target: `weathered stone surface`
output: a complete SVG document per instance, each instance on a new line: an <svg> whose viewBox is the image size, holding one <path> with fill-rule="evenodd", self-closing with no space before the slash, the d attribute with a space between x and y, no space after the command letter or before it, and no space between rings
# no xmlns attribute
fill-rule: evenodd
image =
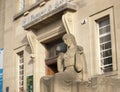
<svg viewBox="0 0 120 92"><path fill-rule="evenodd" d="M78 80L84 81L88 81L87 74L87 70L85 58L84 54L83 47L79 46L77 46L74 36L72 34L68 33L69 34L65 34L63 37L63 39L66 45L67 45L67 49L66 53L60 53L58 57L57 63L58 67L58 71L61 72L65 72L63 73L69 78L67 74L65 74L66 73L70 74L68 73L71 72L71 76L78 75L77 78L78 76Z"/></svg>
<svg viewBox="0 0 120 92"><path fill-rule="evenodd" d="M73 35L68 33L63 36L63 39L66 45L67 45L67 49L66 53L59 53L59 54L57 62L58 69L59 73L54 74L56 75L50 76L46 76L41 78L41 83L40 81L41 87L40 86L41 92L106 92L118 92L120 88L120 79L116 78L106 77L95 77L90 79L92 80L88 80L87 73L87 67L85 63L85 57L83 57L83 48L79 46L77 46L75 39Z"/></svg>
<svg viewBox="0 0 120 92"><path fill-rule="evenodd" d="M48 76L48 77L46 76L42 78L41 79L41 92L67 92L65 91L70 92L78 92L79 88L78 90L79 83L83 83L84 84L88 82L87 71L86 63L84 55L83 48L81 46L77 46L74 36L71 34L65 34L63 37L63 39L66 45L67 45L67 49L66 53L60 52L58 57L57 64L59 73L57 73L53 76L52 77Z"/></svg>
<svg viewBox="0 0 120 92"><path fill-rule="evenodd" d="M104 77L100 78L101 77L96 78L92 78L91 82L86 82L76 81L68 82L66 83L63 79L64 75L63 77L61 73L60 74L56 74L55 76L50 77L50 80L47 80L43 82L49 84L49 88L47 84L47 87L42 87L41 89L45 88L44 89L44 91L42 90L41 92L119 92L120 88L120 79L112 78L107 78L105 77L103 78ZM71 75L70 77L72 77ZM48 91L45 91L46 90Z"/></svg>

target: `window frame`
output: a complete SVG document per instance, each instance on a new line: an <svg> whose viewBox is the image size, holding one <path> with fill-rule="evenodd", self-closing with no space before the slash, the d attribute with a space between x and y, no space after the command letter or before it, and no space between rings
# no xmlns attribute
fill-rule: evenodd
<svg viewBox="0 0 120 92"><path fill-rule="evenodd" d="M17 85L16 84L17 88L17 91L19 92L19 74L18 76L19 72L19 64L18 60L19 58L18 53L23 52L24 53L23 58L24 56L24 82L23 89L24 87L23 91L25 91L26 87L26 61L25 63L26 59L25 57L26 57L25 47L26 49L27 44L24 44L14 49L14 53L15 57L14 55L15 61L16 65L15 63L16 67L15 74L16 74L16 78L15 78Z"/></svg>
<svg viewBox="0 0 120 92"><path fill-rule="evenodd" d="M20 70L21 72L20 66L24 65L22 66L24 67L25 66L24 61L24 51L21 51L17 53L17 57L18 65L18 92L22 92L20 90L20 88L23 88L23 92L24 90L24 86L25 80L24 82L25 74L26 73L22 73L24 74L20 75ZM21 52L23 56L22 57L21 59L20 56ZM25 68L23 68L22 71L24 72L25 70ZM23 86L20 86L20 82L24 83L22 84L21 85ZM22 58L23 62L21 64L21 60ZM22 79L20 79L20 76L24 78Z"/></svg>
<svg viewBox="0 0 120 92"><path fill-rule="evenodd" d="M102 19L100 19L95 22L97 23L97 30L96 31L97 31L97 36L98 36L98 52L99 52L99 70L101 74L104 74L106 72L102 68L104 68L105 66L110 66L113 65L113 62L111 64L107 64L106 65L104 64L102 65L101 59L103 59L103 61L105 62L104 59L107 59L111 57L112 58L112 46L110 46L111 47L103 50L100 50L101 41L100 40L102 38L106 36L110 36L110 40L109 41L106 41L102 43L102 46L103 44L110 43L110 45L112 45L112 41L111 41L111 29L110 28L112 27L110 26L110 16L109 15L102 18ZM110 56L106 56L101 58L101 53L105 53L106 51L111 51L111 55ZM109 27L109 32L108 31L102 34L100 34L100 29L103 29L103 28ZM99 25L100 25L100 22L103 21L105 22L107 19L109 22L107 25L106 24L104 26L100 27ZM112 67L112 69L114 68ZM113 70L110 70L113 71ZM113 60L112 60L113 61Z"/></svg>
<svg viewBox="0 0 120 92"><path fill-rule="evenodd" d="M51 40L46 43L44 43L46 50L46 56L45 60L46 66L46 75L52 75L58 72L57 67L57 61L58 53L60 53L60 52L56 50L58 46L65 46L63 49L66 51L67 47L66 49L66 46L63 40L62 41L62 36L61 36L57 38L56 38L53 40Z"/></svg>
<svg viewBox="0 0 120 92"><path fill-rule="evenodd" d="M104 74L100 71L102 70L99 68L100 66L99 58L100 60L98 53L99 46L98 41L99 38L97 34L98 34L98 25L96 21L103 18L107 16L109 16L110 24L111 40L112 56L112 63L113 71L116 71L117 70L117 66L116 53L116 49L115 34L114 22L114 18L113 11L114 13L113 7L111 7L109 8L104 10L90 16L90 34L91 38L90 42L91 46L91 53L90 51L91 57L92 66L91 64L92 69L91 74L92 75ZM106 73L105 71L104 75Z"/></svg>

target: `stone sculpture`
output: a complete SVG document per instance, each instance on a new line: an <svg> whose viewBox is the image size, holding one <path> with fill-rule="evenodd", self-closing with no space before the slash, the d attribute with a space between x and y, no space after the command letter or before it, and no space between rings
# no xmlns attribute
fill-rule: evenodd
<svg viewBox="0 0 120 92"><path fill-rule="evenodd" d="M88 81L87 72L87 70L85 58L83 50L83 47L77 45L76 42L75 38L71 33L70 35L70 31L74 31L73 17L73 13L71 12L66 12L62 17L62 19L65 29L67 33L63 37L64 42L67 46L67 50L64 54L64 52L59 53L59 55L57 59L57 63L58 73L54 74L56 75L50 76L46 76L41 78L41 87L40 85L41 92L79 92L78 89L79 91L78 87L80 83L86 83L84 82Z"/></svg>
<svg viewBox="0 0 120 92"><path fill-rule="evenodd" d="M77 46L74 36L71 34L65 34L63 37L64 42L67 46L67 50L66 53L59 53L59 55L57 61L58 70L59 72L52 76L46 76L42 78L41 79L41 92L64 92L68 91L69 92L73 92L74 89L74 92L77 92L77 83L80 82L88 81L87 74L86 63L83 51L83 48L81 46Z"/></svg>
<svg viewBox="0 0 120 92"><path fill-rule="evenodd" d="M64 73L68 72L72 73L71 72L75 73L76 76L77 74L79 78L76 79L79 79L81 81L88 81L87 74L87 70L85 58L84 54L83 49L81 46L77 46L74 36L71 34L65 34L63 37L64 42L67 46L67 50L66 53L60 53L57 60L58 71L61 72L66 72Z"/></svg>

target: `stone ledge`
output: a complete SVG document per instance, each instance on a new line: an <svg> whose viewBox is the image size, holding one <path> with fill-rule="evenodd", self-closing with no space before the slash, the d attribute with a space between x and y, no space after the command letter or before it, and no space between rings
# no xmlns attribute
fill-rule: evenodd
<svg viewBox="0 0 120 92"><path fill-rule="evenodd" d="M46 92L45 90L46 90L45 88L47 87L49 91L46 91L49 92L54 92L52 91L57 92L119 92L120 90L120 78L117 78L117 75L115 78L115 75L113 79L113 77L102 77L100 76L92 78L91 81L86 81L76 80L74 79L76 75L75 76L73 72L73 75L70 71L70 73L66 73L60 72L62 73L57 73L54 75L49 77L49 76L42 77L41 82L42 84L43 82L43 87L42 85L41 90L42 92Z"/></svg>
<svg viewBox="0 0 120 92"><path fill-rule="evenodd" d="M39 6L39 4L43 2L43 0L39 0L41 1L38 1L30 6L30 7L27 8L13 16L13 20L15 20L19 18L24 15L24 13L28 11L32 11L34 9Z"/></svg>
<svg viewBox="0 0 120 92"><path fill-rule="evenodd" d="M69 3L67 3L65 4L54 10L53 10L50 12L46 14L45 15L38 18L33 21L32 21L29 23L23 26L25 30L26 30L32 27L32 26L45 20L48 18L50 18L50 17L55 15L56 14L66 10L76 11L77 9L76 5Z"/></svg>

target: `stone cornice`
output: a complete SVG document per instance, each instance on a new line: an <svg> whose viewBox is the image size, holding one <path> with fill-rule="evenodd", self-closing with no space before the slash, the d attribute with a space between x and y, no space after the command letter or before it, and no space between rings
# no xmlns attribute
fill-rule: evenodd
<svg viewBox="0 0 120 92"><path fill-rule="evenodd" d="M41 42L45 42L49 39L55 36L57 36L61 34L65 33L64 28L63 26L60 26L56 28L51 31L47 32L43 34L39 37L38 38L39 41Z"/></svg>
<svg viewBox="0 0 120 92"><path fill-rule="evenodd" d="M27 8L13 16L13 20L15 20L19 18L24 15L24 13L28 11L32 11L34 9L39 6L39 4L43 2L43 0L39 0L41 1L38 1L30 6L30 7Z"/></svg>
<svg viewBox="0 0 120 92"><path fill-rule="evenodd" d="M55 9L40 17L24 25L23 26L25 30L26 30L30 28L34 25L41 22L46 19L52 17L50 16L54 16L56 14L61 12L62 11L67 10L76 11L77 8L76 5L69 3L68 3L61 5L61 6L56 9Z"/></svg>

